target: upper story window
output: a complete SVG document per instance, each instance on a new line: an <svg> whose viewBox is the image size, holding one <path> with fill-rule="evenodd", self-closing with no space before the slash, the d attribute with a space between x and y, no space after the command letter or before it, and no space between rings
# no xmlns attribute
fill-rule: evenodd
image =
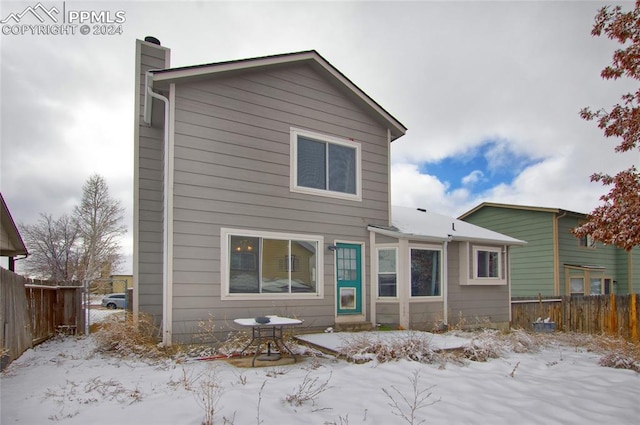
<svg viewBox="0 0 640 425"><path fill-rule="evenodd" d="M585 235L579 239L579 246L583 248L595 248L595 240L589 235Z"/></svg>
<svg viewBox="0 0 640 425"><path fill-rule="evenodd" d="M305 298L322 296L322 286L318 281L318 276L322 276L322 263L320 247L324 244L322 237L309 235L300 235L228 229L221 229L223 299L240 298L281 299L285 297Z"/></svg>
<svg viewBox="0 0 640 425"><path fill-rule="evenodd" d="M361 200L361 145L353 141L297 129L291 129L291 191L356 200Z"/></svg>

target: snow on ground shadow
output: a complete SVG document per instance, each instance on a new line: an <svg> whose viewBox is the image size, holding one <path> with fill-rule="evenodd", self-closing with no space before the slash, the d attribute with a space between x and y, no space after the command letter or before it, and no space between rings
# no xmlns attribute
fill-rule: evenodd
<svg viewBox="0 0 640 425"><path fill-rule="evenodd" d="M187 356L151 359L140 356L116 356L98 352L94 336L82 338L70 337L54 339L27 351L1 374L0 423L5 424L179 424L189 425L214 424L385 424L421 423L434 424L541 424L599 424L603 423L636 424L640 413L640 374L632 370L603 367L598 363L614 350L587 337L575 337L559 334L540 336L519 331L504 335L496 332L444 335L466 340L480 362L467 355L460 361L436 359L433 363L425 354L410 353L421 361L398 359L382 362L374 356L372 361L357 363L326 355L307 356L295 364L260 368L237 368L225 361L203 361ZM393 334L378 339L353 333L354 346L362 347L366 341L379 343ZM429 345L417 340L419 334L413 334L411 342L422 350ZM340 350L347 350L350 341L343 338Z"/></svg>

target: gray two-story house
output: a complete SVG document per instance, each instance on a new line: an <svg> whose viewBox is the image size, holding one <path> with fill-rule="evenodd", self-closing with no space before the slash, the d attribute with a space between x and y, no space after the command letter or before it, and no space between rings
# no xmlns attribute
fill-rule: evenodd
<svg viewBox="0 0 640 425"><path fill-rule="evenodd" d="M518 297L576 295L623 294L640 293L640 250L634 249L629 252L614 246L608 246L595 241L588 237L577 238L569 231L587 220L586 214L561 209L485 202L460 216L462 220L527 241L527 245L513 253L511 260L512 295Z"/></svg>
<svg viewBox="0 0 640 425"><path fill-rule="evenodd" d="M170 51L153 38L136 41L134 216L134 312L151 313L162 326L163 343L191 342L200 324L212 315L220 331L230 328L233 319L271 314L300 317L308 330L347 324L388 324L394 326L427 328L438 321L446 323L449 316L485 317L498 324L509 323L508 248L522 241L451 219L429 225L431 215L415 209L399 214L407 220L397 225L390 203L390 143L404 135L407 128L316 52L310 51L170 69Z"/></svg>

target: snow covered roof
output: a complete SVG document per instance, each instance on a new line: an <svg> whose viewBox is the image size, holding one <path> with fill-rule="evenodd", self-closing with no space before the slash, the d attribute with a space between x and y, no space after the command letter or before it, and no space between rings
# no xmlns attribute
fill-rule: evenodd
<svg viewBox="0 0 640 425"><path fill-rule="evenodd" d="M510 245L525 245L527 242L447 216L420 209L406 207L392 206L392 227L369 225L369 230L378 233L400 238L408 238L436 242L443 242L447 240L495 243Z"/></svg>

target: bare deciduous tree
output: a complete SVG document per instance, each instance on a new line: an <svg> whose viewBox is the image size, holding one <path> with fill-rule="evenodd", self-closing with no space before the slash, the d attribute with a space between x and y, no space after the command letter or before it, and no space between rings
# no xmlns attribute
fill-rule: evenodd
<svg viewBox="0 0 640 425"><path fill-rule="evenodd" d="M56 220L51 215L41 214L40 218L36 224L30 225L21 224L20 229L26 244L29 248L31 254L22 264L25 273L33 277L56 281L69 281L77 279L77 270L79 258L79 238L77 225L71 217L65 214Z"/></svg>
<svg viewBox="0 0 640 425"><path fill-rule="evenodd" d="M126 233L126 227L123 223L124 211L118 200L111 197L105 180L99 175L95 174L90 177L83 186L83 195L80 205L74 208L74 218L77 224L82 244L82 252L78 277L82 280L99 278L106 269L110 271L118 265L121 260L119 237Z"/></svg>
<svg viewBox="0 0 640 425"><path fill-rule="evenodd" d="M76 280L82 281L86 279L91 280L110 274L117 266L121 260L119 237L125 233L126 228L123 224L124 210L118 201L110 196L107 184L101 176L93 175L84 184L81 204L74 208L73 215L66 214L55 220L50 214L42 214L38 222L32 225L20 224L20 229L31 255L20 264L24 273L33 277L61 282Z"/></svg>

